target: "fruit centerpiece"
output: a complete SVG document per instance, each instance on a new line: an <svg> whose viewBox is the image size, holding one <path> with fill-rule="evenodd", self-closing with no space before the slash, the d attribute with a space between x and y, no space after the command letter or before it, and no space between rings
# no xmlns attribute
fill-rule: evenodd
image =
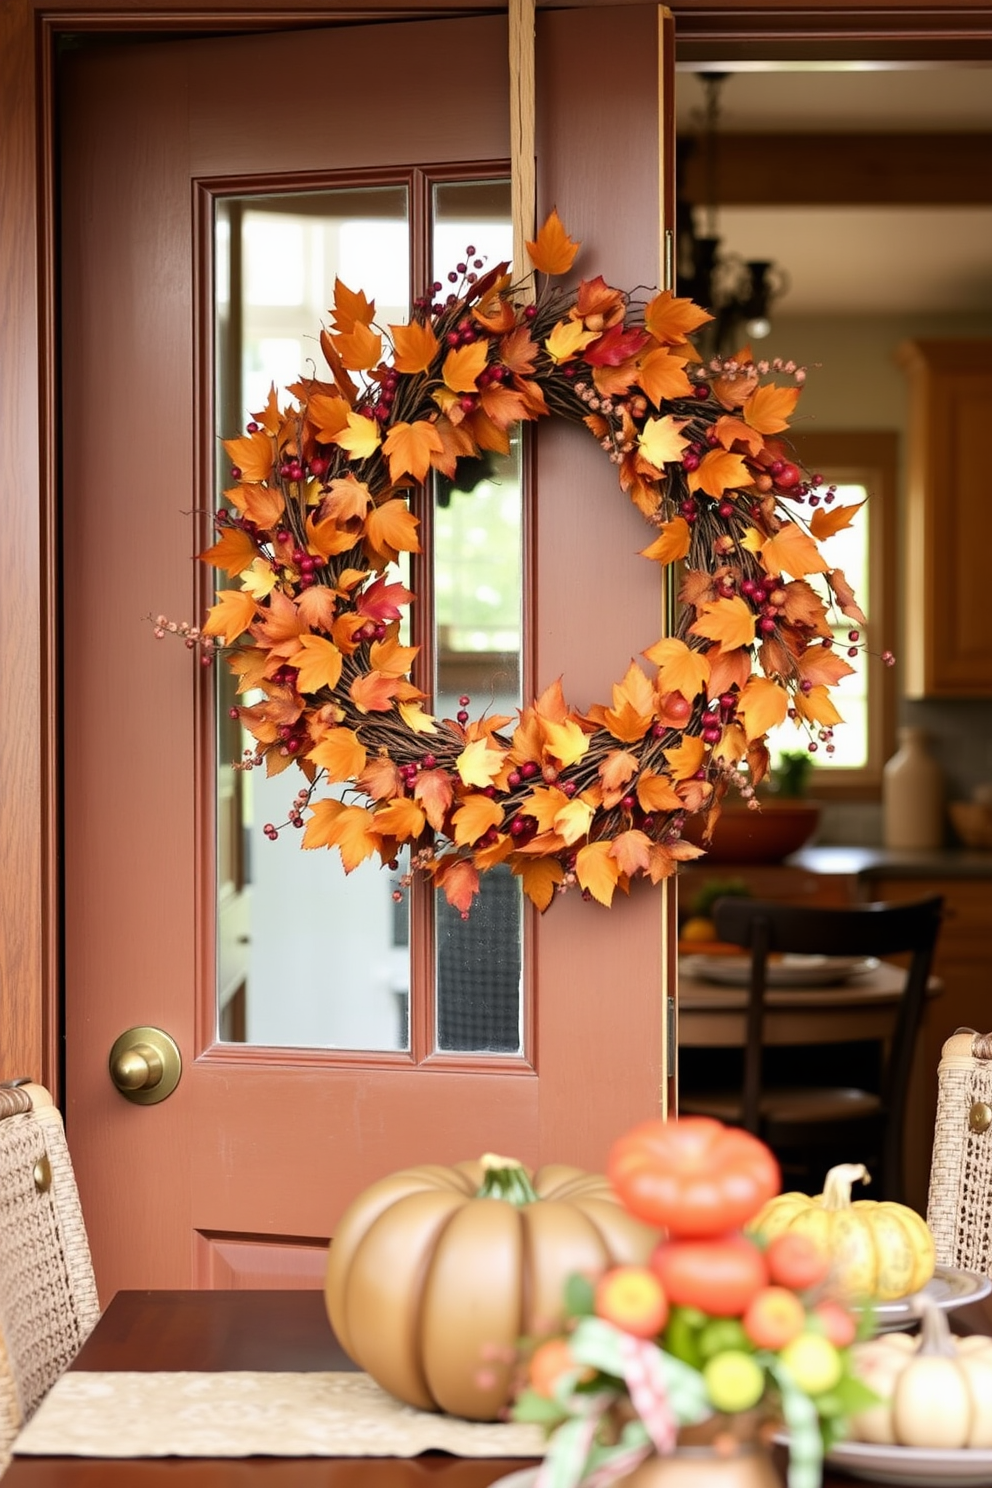
<svg viewBox="0 0 992 1488"><path fill-rule="evenodd" d="M653 1483L681 1482L686 1448L713 1452L700 1482L719 1482L720 1465L744 1450L764 1464L768 1483L776 1481L763 1450L770 1435L783 1425L790 1439L789 1488L819 1488L823 1451L844 1434L848 1416L876 1404L878 1398L853 1370L852 1344L872 1331L871 1307L857 1307L835 1269L827 1238L786 1228L771 1238L745 1230L779 1192L779 1169L770 1149L752 1135L703 1117L643 1123L614 1144L607 1171L623 1206L636 1218L665 1232L646 1262L609 1267L595 1276L572 1276L566 1292L566 1324L552 1336L536 1341L529 1356L527 1381L512 1407L515 1419L541 1423L550 1432L539 1488L572 1488L626 1481L633 1488Z"/></svg>

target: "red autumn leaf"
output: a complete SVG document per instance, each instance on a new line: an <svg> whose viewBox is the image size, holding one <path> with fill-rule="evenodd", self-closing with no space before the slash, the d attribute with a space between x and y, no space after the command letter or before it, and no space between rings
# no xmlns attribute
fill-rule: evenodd
<svg viewBox="0 0 992 1488"><path fill-rule="evenodd" d="M381 576L359 595L356 604L357 613L369 620L386 621L400 619L402 614L401 606L408 604L414 597L413 593L400 582L388 583L385 576Z"/></svg>
<svg viewBox="0 0 992 1488"><path fill-rule="evenodd" d="M558 215L557 210L553 210L540 229L535 240L525 245L534 270L550 275L566 274L571 268L580 244L569 238Z"/></svg>
<svg viewBox="0 0 992 1488"><path fill-rule="evenodd" d="M593 367L615 367L639 354L648 343L649 337L640 327L625 327L621 325L614 325L608 329L585 349L585 360Z"/></svg>
<svg viewBox="0 0 992 1488"><path fill-rule="evenodd" d="M393 365L397 371L411 374L428 371L440 348L435 333L429 322L414 321L407 325L390 326L394 349Z"/></svg>
<svg viewBox="0 0 992 1488"><path fill-rule="evenodd" d="M383 449L389 463L390 479L395 482L405 475L411 475L418 483L424 480L431 465L431 455L444 452L444 445L434 423L424 420L417 420L413 423L399 421L391 426L383 445Z"/></svg>

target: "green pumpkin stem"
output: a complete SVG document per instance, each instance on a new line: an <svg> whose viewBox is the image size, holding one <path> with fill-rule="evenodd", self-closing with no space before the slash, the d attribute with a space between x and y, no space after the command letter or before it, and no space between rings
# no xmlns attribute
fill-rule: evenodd
<svg viewBox="0 0 992 1488"><path fill-rule="evenodd" d="M539 1201L524 1166L518 1160L488 1153L481 1158L484 1175L483 1182L476 1194L476 1198L495 1198L519 1206Z"/></svg>
<svg viewBox="0 0 992 1488"><path fill-rule="evenodd" d="M871 1181L867 1170L863 1164L841 1164L830 1169L825 1177L822 1199L822 1206L825 1210L834 1211L850 1208L851 1203L851 1184L857 1180L867 1184Z"/></svg>

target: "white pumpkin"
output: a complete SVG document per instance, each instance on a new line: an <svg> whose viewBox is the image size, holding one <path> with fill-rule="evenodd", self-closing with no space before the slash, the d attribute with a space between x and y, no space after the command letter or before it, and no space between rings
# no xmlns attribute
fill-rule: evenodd
<svg viewBox="0 0 992 1488"><path fill-rule="evenodd" d="M881 1397L879 1403L851 1417L848 1429L850 1438L877 1444L948 1449L992 1447L992 1339L978 1336L958 1339L951 1336L944 1313L928 1299L921 1299L922 1323L919 1337L892 1332L851 1347L854 1372Z"/></svg>

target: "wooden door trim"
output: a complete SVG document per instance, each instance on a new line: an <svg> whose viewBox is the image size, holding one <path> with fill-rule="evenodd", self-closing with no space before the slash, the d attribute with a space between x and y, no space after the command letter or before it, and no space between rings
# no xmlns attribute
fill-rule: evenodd
<svg viewBox="0 0 992 1488"><path fill-rule="evenodd" d="M6 271L0 294L4 380L0 392L0 487L5 494L7 572L0 590L0 633L9 725L0 733L0 780L3 784L0 848L0 982L5 1008L5 1037L0 1076L37 1075L58 1092L61 1084L60 1035L61 926L59 796L60 751L57 534L58 392L55 231L55 48L66 32L159 34L239 33L358 21L388 14L391 19L456 16L492 8L483 0L456 0L424 6L413 0L396 0L387 8L335 6L322 0L278 12L268 0L205 4L192 0L166 0L109 11L71 0L49 9L41 0L9 0L0 12L0 179L5 184L0 240ZM948 61L992 56L992 8L983 0L947 8L935 2L864 9L854 0L821 0L819 7L798 11L786 0L766 0L762 8L686 0L676 10L681 44L695 55L799 55L864 56L868 44L872 55Z"/></svg>

